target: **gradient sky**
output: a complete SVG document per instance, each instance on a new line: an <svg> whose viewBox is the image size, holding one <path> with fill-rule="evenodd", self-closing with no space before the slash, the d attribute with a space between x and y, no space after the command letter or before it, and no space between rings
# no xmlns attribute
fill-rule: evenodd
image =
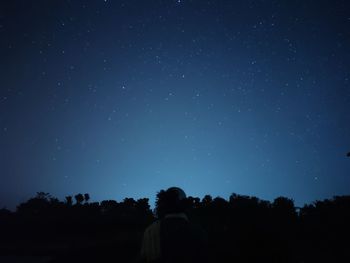
<svg viewBox="0 0 350 263"><path fill-rule="evenodd" d="M280 195L293 198L299 205L319 199L350 193L350 158L345 157L350 148L350 1L298 1L164 0L98 0L94 1L44 0L2 0L0 7L0 206L12 207L34 195L38 191L44 191L60 198L72 194L89 192L93 200L150 197L152 201L157 191L174 185L183 187L187 194L202 197L206 194L227 198L233 192L271 200Z"/></svg>

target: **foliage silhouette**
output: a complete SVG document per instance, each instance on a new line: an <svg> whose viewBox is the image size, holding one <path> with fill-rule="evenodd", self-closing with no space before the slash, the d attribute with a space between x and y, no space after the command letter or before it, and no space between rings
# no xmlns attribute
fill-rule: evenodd
<svg viewBox="0 0 350 263"><path fill-rule="evenodd" d="M319 200L296 209L292 199L280 196L271 202L254 197L233 194L227 199L207 195L202 199L195 197L187 197L182 204L191 222L205 230L208 235L210 261L215 262L350 262L350 256L348 252L350 231L350 196L336 196L331 199ZM0 209L0 229L1 233L0 246L1 255L49 255L53 262L100 262L114 256L115 261L126 262L133 262L139 254L142 236L145 228L164 214L158 195L165 194L162 189L157 195L155 210L151 210L148 198L137 199L127 198L121 201L107 200L91 203L89 196L81 194L75 195L75 204L72 196L67 196L63 202L45 192L39 192L33 197L18 205L15 213L5 209Z"/></svg>
<svg viewBox="0 0 350 263"><path fill-rule="evenodd" d="M86 203L90 200L90 195L87 193L84 194L84 199Z"/></svg>
<svg viewBox="0 0 350 263"><path fill-rule="evenodd" d="M71 196L66 196L65 198L67 206L72 206L73 204L73 197Z"/></svg>
<svg viewBox="0 0 350 263"><path fill-rule="evenodd" d="M84 199L84 195L79 193L80 194L75 195L75 199L77 204L79 205L83 203Z"/></svg>

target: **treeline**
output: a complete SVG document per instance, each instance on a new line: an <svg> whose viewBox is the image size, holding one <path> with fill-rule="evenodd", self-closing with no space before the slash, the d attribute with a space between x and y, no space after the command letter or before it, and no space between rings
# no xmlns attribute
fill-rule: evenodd
<svg viewBox="0 0 350 263"><path fill-rule="evenodd" d="M292 199L280 197L271 202L254 197L232 194L228 200L219 197L213 198L208 194L203 198L187 197L187 213L191 221L203 229L207 234L211 261L216 262L350 262L350 196L338 196L296 208ZM67 197L63 202L41 191L34 197L19 205L14 213L5 209L0 210L0 225L1 237L0 250L2 254L35 253L51 256L54 262L97 262L112 256L121 262L136 262L144 229L156 219L157 205L152 212L147 198L138 199L126 198L122 201L108 200L100 202L90 202L90 194L79 194Z"/></svg>

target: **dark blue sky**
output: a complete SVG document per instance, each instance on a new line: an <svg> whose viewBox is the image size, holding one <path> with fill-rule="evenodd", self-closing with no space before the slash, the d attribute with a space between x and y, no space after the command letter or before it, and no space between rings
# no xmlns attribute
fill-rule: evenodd
<svg viewBox="0 0 350 263"><path fill-rule="evenodd" d="M89 192L93 200L153 197L160 189L175 185L180 186L190 195L202 197L204 193L227 198L232 192L271 199L281 195L293 198L299 205L319 199L350 193L350 159L345 156L350 149L350 3L346 1L241 1L167 0L83 1L5 0L0 2L0 205L12 207L40 191L48 192L60 198L72 194Z"/></svg>

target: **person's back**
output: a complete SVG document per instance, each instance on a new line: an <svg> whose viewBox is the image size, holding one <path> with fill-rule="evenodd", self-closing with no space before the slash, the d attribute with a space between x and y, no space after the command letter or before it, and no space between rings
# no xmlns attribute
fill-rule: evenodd
<svg viewBox="0 0 350 263"><path fill-rule="evenodd" d="M185 196L184 192L178 188L170 188L165 192L161 192L157 195L158 199L157 208L161 209L158 212L161 218L146 229L143 241L141 254L146 262L173 263L184 263L205 262L206 240L204 233L190 222L184 212L184 207L183 203ZM180 197L178 191L182 191Z"/></svg>
<svg viewBox="0 0 350 263"><path fill-rule="evenodd" d="M203 233L189 222L187 218L177 216L176 213L170 217L166 217L161 221L160 228L160 234L162 258L163 262L171 263L184 262L184 263L191 262L203 262L204 259L202 257L203 253L204 241Z"/></svg>

